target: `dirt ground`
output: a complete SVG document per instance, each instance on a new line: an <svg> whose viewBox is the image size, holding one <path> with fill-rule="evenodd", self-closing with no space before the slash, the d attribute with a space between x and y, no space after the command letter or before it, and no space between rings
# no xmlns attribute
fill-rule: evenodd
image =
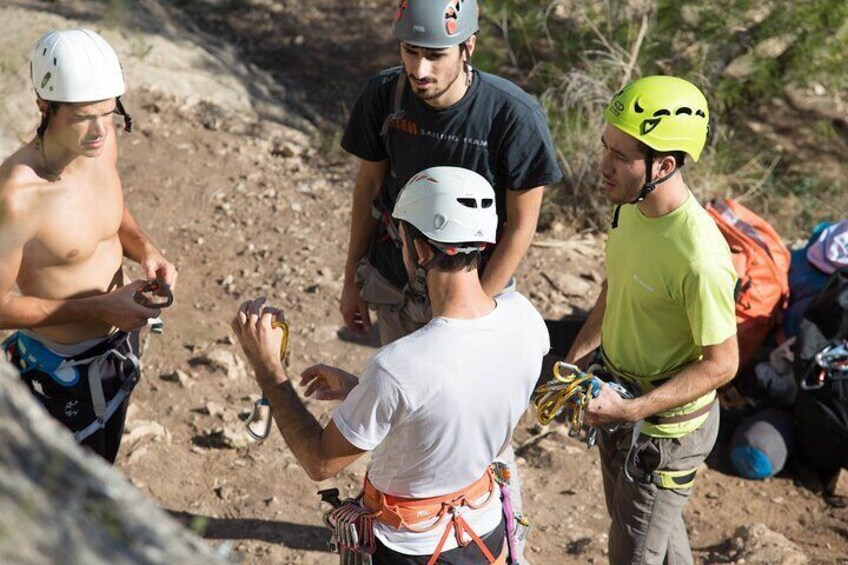
<svg viewBox="0 0 848 565"><path fill-rule="evenodd" d="M307 145L273 122L225 119L203 105L190 108L156 92L132 90L125 100L136 120L137 133L120 135L120 166L129 208L181 272L174 306L164 314L165 333L145 336L144 378L134 393L127 434L117 464L131 482L198 532L235 563L337 563L337 557L327 551L328 533L322 525L318 489L336 486L349 496L359 491L365 460L323 484L308 480L277 432L264 444L242 444L241 421L259 391L241 364L217 369L205 359L236 350L228 323L242 301L262 294L285 309L292 329L289 366L292 375L319 361L357 372L375 350L372 342L350 340L342 330L338 306L347 238L354 163L332 148L345 113L369 74L397 60L387 34L386 2L374 0L253 1L189 0L165 4L198 32L224 42L285 85L293 99L314 109L308 117L326 133ZM835 563L848 557L848 510L829 508L818 494L796 486L789 475L760 482L745 481L730 474L718 450L709 467L703 468L685 515L698 563L730 563L729 540L737 527L760 522L791 539L813 563ZM596 453L554 429L539 429L528 412L516 433L526 510L533 522L527 556L536 564L606 563L607 519ZM539 233L518 274L519 287L550 321L590 309L603 277L602 236L575 235L569 227L556 222L548 232ZM333 405L308 401L311 410L326 421ZM50 9L53 3L26 3Z"/></svg>

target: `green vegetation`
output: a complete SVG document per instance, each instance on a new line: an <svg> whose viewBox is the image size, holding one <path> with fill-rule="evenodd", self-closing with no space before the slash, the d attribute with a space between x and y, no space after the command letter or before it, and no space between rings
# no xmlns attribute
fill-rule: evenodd
<svg viewBox="0 0 848 565"><path fill-rule="evenodd" d="M603 107L615 91L632 79L651 74L673 74L690 80L706 91L717 127L712 143L698 164L687 171L687 181L699 197L732 196L765 215L788 240L803 235L820 219L836 219L848 211L848 191L842 164L848 157L844 103L848 102L848 75L844 56L848 51L848 4L842 0L800 0L792 3L773 0L713 0L701 3L678 0L589 1L583 0L489 0L483 5L484 29L474 63L479 67L506 76L539 97L548 114L566 180L549 192L542 225L565 212L578 228L607 226L609 211L594 170L598 154Z"/></svg>

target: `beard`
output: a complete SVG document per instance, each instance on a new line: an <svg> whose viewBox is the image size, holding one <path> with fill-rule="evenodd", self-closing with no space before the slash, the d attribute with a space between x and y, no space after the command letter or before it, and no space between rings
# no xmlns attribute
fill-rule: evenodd
<svg viewBox="0 0 848 565"><path fill-rule="evenodd" d="M420 100L425 101L437 99L447 92L454 84L458 80L462 66L459 65L453 77L449 80L445 86L439 89L433 89L432 91L424 93L417 90L414 83L410 82L413 91ZM412 81L411 77L409 81Z"/></svg>

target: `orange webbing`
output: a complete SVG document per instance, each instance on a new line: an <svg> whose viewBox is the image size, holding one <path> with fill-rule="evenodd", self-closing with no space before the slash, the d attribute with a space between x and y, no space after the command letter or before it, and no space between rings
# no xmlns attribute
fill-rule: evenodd
<svg viewBox="0 0 848 565"><path fill-rule="evenodd" d="M484 506L490 502L493 493L497 490L491 469L487 469L486 473L475 483L458 491L440 496L422 499L406 498L385 494L374 487L366 476L361 502L372 512L378 515L376 519L382 523L399 530L404 529L419 533L430 531L442 521L437 519L431 526L417 530L414 525L441 517L453 506L467 506L474 509ZM471 503L489 493L489 496L485 501L477 505Z"/></svg>
<svg viewBox="0 0 848 565"><path fill-rule="evenodd" d="M457 541L459 547L467 546L470 541L463 543L461 535L464 532L470 536L486 558L489 564L494 564L497 562L491 552L479 536L474 532L463 518L451 506L451 517L449 525L446 528L436 548L427 563L427 565L435 565L450 532L454 530Z"/></svg>
<svg viewBox="0 0 848 565"><path fill-rule="evenodd" d="M435 563L450 533L454 531L459 546L469 545L470 541L463 542L462 535L464 533L471 537L490 564L499 565L505 563L505 552L497 560L481 539L455 509L464 506L474 509L483 507L491 501L494 493L499 491L490 467L486 472L478 481L461 490L441 496L422 499L405 498L387 495L376 489L366 476L361 503L371 511L377 521L399 530L405 530L420 533L430 531L441 525L445 514L450 513L450 519L436 549L427 564ZM433 520L432 525L417 529L414 525ZM488 494L487 498L477 505L472 502Z"/></svg>

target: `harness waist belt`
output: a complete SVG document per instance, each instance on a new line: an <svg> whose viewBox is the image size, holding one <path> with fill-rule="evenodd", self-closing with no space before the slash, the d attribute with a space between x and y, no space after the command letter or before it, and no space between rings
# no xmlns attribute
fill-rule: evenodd
<svg viewBox="0 0 848 565"><path fill-rule="evenodd" d="M664 416L656 415L645 418L645 421L655 425L672 424L687 422L698 418L710 412L712 408L714 401L713 401L700 408L685 414L670 416Z"/></svg>
<svg viewBox="0 0 848 565"><path fill-rule="evenodd" d="M490 565L505 565L506 543L500 556L495 558L478 534L474 532L457 510L460 506L466 506L472 509L482 508L492 500L494 493L499 492L490 466L484 475L472 485L458 491L441 496L422 499L405 498L386 495L375 488L366 475L361 503L373 513L377 521L400 530L401 528L421 534L442 525L445 514L451 515L438 544L426 565L435 565L449 535L453 531L459 547L468 545L473 540ZM419 528L415 525L434 519L432 524ZM472 539L465 541L462 537L463 532ZM486 496L479 504L474 502Z"/></svg>
<svg viewBox="0 0 848 565"><path fill-rule="evenodd" d="M399 530L404 529L416 532L425 532L437 527L442 520L438 520L430 526L422 529L415 529L416 525L444 516L452 506L467 506L473 509L480 508L488 504L496 490L494 477L490 468L487 471L479 480L467 487L451 493L435 497L419 499L399 497L382 493L366 478L361 502L371 511L379 514L375 518L380 522ZM488 498L478 505L473 502L488 494Z"/></svg>

